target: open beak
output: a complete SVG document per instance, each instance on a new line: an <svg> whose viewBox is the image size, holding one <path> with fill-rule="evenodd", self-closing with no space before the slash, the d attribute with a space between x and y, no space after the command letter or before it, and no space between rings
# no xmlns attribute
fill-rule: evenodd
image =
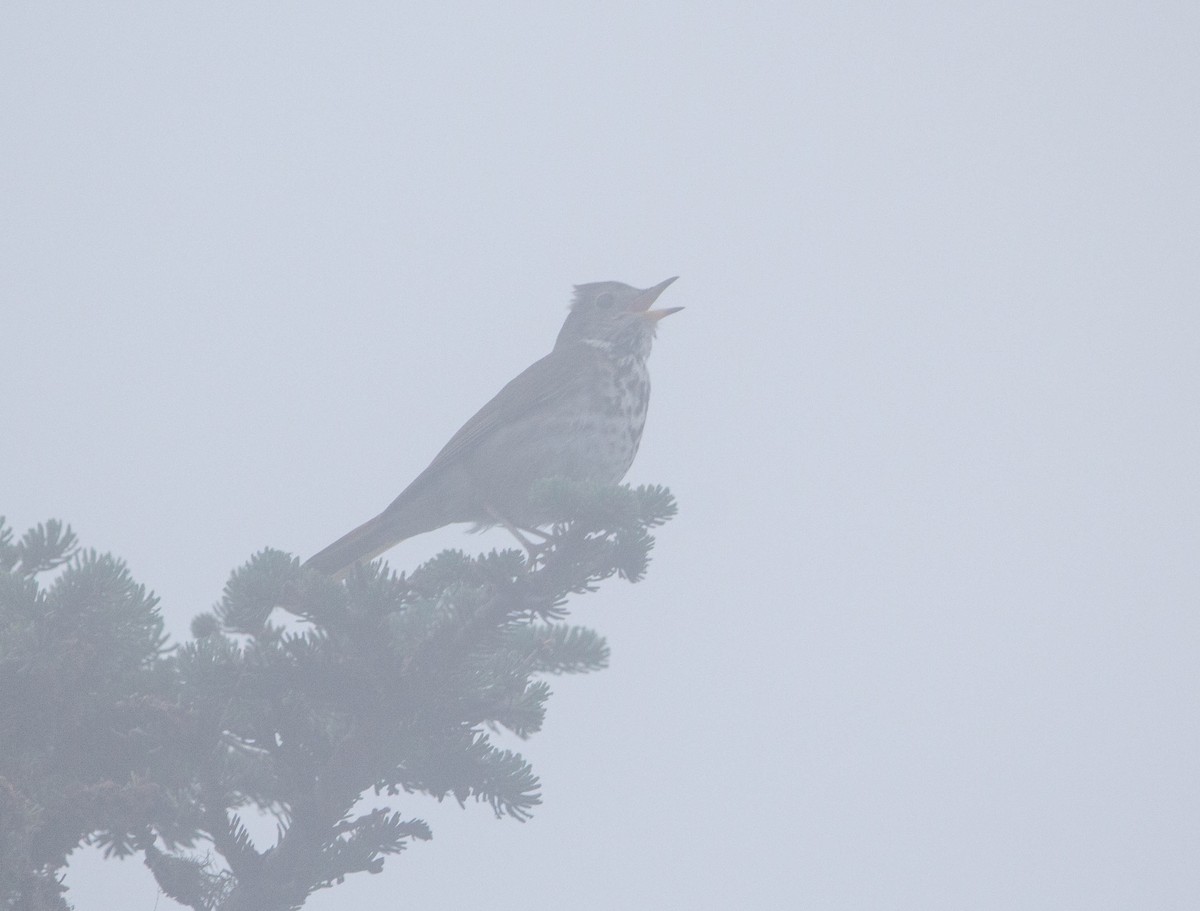
<svg viewBox="0 0 1200 911"><path fill-rule="evenodd" d="M651 306L666 288L676 280L679 276L673 276L656 285L641 292L635 300L631 309L635 311L640 311L642 316L652 322L656 322L664 317L683 309L683 307L676 307L651 310Z"/></svg>

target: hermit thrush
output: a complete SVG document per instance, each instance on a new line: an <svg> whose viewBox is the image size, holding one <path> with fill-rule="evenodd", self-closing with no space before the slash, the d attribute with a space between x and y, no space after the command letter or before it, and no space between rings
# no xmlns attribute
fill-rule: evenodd
<svg viewBox="0 0 1200 911"><path fill-rule="evenodd" d="M308 559L305 565L339 579L357 564L371 559L404 539L453 523L505 524L511 528L534 528L551 520L532 505L529 491L536 480L555 478L617 484L622 479L638 451L650 394L647 361L658 320L683 308L649 309L675 277L647 289L637 289L615 281L577 285L570 310L552 351L512 380L453 436L431 463L385 510Z"/></svg>

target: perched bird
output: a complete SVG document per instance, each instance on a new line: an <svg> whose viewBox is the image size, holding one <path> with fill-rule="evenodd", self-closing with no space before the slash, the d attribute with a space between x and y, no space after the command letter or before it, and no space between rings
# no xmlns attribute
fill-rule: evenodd
<svg viewBox="0 0 1200 911"><path fill-rule="evenodd" d="M305 565L338 579L344 577L357 564L374 558L404 539L456 522L506 525L510 530L535 528L551 521L530 503L530 488L537 480L555 478L616 484L624 477L638 450L647 410L650 389L647 363L658 320L683 308L650 309L652 305L676 277L642 290L614 281L577 285L569 312L552 351L512 380L453 436L431 463L385 510L309 558Z"/></svg>

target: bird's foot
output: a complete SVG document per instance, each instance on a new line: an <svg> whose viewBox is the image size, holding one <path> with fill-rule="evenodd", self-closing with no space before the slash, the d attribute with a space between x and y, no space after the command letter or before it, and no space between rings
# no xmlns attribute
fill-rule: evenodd
<svg viewBox="0 0 1200 911"><path fill-rule="evenodd" d="M487 510L497 523L502 525L521 545L527 554L527 569L532 570L543 560L549 549L550 535L535 528L517 526L510 522L497 510L488 505ZM534 534L544 539L541 543L533 543L525 534Z"/></svg>

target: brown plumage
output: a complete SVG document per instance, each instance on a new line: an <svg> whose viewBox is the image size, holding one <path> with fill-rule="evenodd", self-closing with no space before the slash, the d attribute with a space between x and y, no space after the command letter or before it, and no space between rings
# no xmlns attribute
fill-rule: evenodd
<svg viewBox="0 0 1200 911"><path fill-rule="evenodd" d="M576 285L574 301L552 351L512 380L450 439L429 465L385 510L308 559L305 565L340 579L359 563L368 561L405 539L455 522L498 523L532 529L549 521L529 501L530 486L537 480L556 477L617 484L631 465L639 445L649 397L647 363L658 319L683 308L649 309L674 277L648 289L637 289L615 281Z"/></svg>

